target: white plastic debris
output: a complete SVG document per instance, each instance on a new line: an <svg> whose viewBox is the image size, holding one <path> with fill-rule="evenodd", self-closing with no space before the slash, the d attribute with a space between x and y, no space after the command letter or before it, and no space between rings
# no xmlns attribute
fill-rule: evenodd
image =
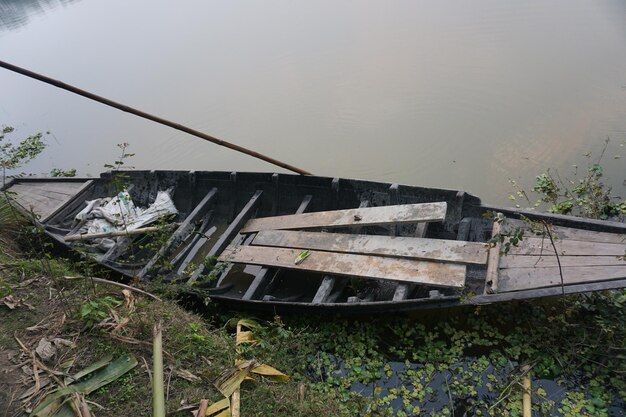
<svg viewBox="0 0 626 417"><path fill-rule="evenodd" d="M144 210L134 204L128 192L124 190L114 197L92 200L87 202L87 206L75 216L75 225L81 225L78 233L94 234L137 229L152 223L165 216L179 213L168 191L159 191L153 203ZM111 239L104 239L94 241L101 250L106 250L115 245L115 241Z"/></svg>

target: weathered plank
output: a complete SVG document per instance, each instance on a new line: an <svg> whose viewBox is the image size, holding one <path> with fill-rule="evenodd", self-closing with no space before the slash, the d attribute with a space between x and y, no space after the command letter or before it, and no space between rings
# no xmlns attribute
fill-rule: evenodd
<svg viewBox="0 0 626 417"><path fill-rule="evenodd" d="M266 267L262 267L250 284L248 288L242 297L243 300L249 300L259 298L266 290L270 284L271 278L280 272L272 270ZM312 195L306 195L296 211L296 214L304 213L312 200Z"/></svg>
<svg viewBox="0 0 626 417"><path fill-rule="evenodd" d="M534 255L524 255L520 256L512 255L506 255L501 257L499 268L503 269L508 268L533 267L537 268L552 267L558 267L558 262L563 266L622 266L626 267L626 262L616 256L559 256L559 262L555 255L546 255L542 256Z"/></svg>
<svg viewBox="0 0 626 417"><path fill-rule="evenodd" d="M465 280L466 265L454 264L445 264L433 262L375 256L315 251L310 251L309 256L297 265L294 260L300 252L290 249L253 246L229 246L217 260L225 262L243 263L278 267L288 269L304 270L330 274L412 282L445 287L463 287Z"/></svg>
<svg viewBox="0 0 626 417"><path fill-rule="evenodd" d="M168 239L155 254L151 259L137 275L137 277L142 278L151 272L153 268L157 265L160 260L168 257L171 253L192 231L197 221L207 214L215 196L217 193L217 188L212 188L185 219Z"/></svg>
<svg viewBox="0 0 626 417"><path fill-rule="evenodd" d="M56 216L69 207L77 204L77 200L82 200L82 196L90 189L94 186L95 182L94 180L89 180L82 183L76 183L80 185L80 188L75 189L75 193L68 199L45 217L44 216L41 220L42 223L46 223L47 221L51 220Z"/></svg>
<svg viewBox="0 0 626 417"><path fill-rule="evenodd" d="M241 225L249 219L254 213L260 203L260 198L263 192L262 190L257 190L255 193L217 240L215 244L211 248L206 255L206 258L213 257L221 253L224 249L234 238L240 231ZM205 265L201 264L194 271L188 281L189 285L195 282L205 269Z"/></svg>
<svg viewBox="0 0 626 417"><path fill-rule="evenodd" d="M442 221L445 217L447 205L445 202L435 203L413 204L404 205L349 209L270 217L254 219L249 221L242 229L242 233L257 232L263 230L273 230L346 227L353 226L364 226L388 224L398 224Z"/></svg>
<svg viewBox="0 0 626 417"><path fill-rule="evenodd" d="M556 253L562 256L591 256L595 255L606 256L623 256L626 250L626 243L615 243L589 242L563 239L554 241L554 248L548 236L544 238L535 237L531 238L524 238L517 247L512 246L508 255L554 255L556 247Z"/></svg>
<svg viewBox="0 0 626 417"><path fill-rule="evenodd" d="M484 294L498 292L498 285L499 276L498 271L500 259L501 244L498 242L489 250L488 259L488 266L485 279ZM502 226L500 222L494 222L492 230L492 237L496 237L501 231Z"/></svg>
<svg viewBox="0 0 626 417"><path fill-rule="evenodd" d="M347 283L345 278L340 278L330 275L324 275L320 284L312 300L312 304L319 304L331 302L331 296L334 290L337 298L341 292ZM369 206L369 200L362 200L358 208L364 208ZM356 227L351 230L355 233L360 233L362 227ZM335 182L333 179L333 186ZM338 185L338 178L337 183Z"/></svg>
<svg viewBox="0 0 626 417"><path fill-rule="evenodd" d="M575 240L591 242L618 243L626 243L626 234L601 232L557 226L549 225L550 231L554 239L560 239ZM515 219L505 219L504 232L509 232L518 227L522 228L525 232L525 236L532 237L536 235L529 224L523 221ZM544 231L542 227L537 230L538 233L543 233ZM541 222L537 224L541 226Z"/></svg>
<svg viewBox="0 0 626 417"><path fill-rule="evenodd" d="M484 244L472 242L406 237L394 237L378 235L361 235L283 230L265 230L258 233L252 244L259 246L268 246L289 248L310 249L323 251L387 256L471 264L487 264L487 250Z"/></svg>
<svg viewBox="0 0 626 417"><path fill-rule="evenodd" d="M63 206L67 204L80 189L83 183L74 181L68 189L73 189L74 193L68 195L50 192L44 188L38 187L33 187L33 184L25 183L18 183L13 185L8 190L11 199L21 206L27 212L36 214L42 220L46 220Z"/></svg>
<svg viewBox="0 0 626 417"><path fill-rule="evenodd" d="M548 267L546 268L517 268L501 269L499 272L499 293L561 285L561 277L559 267ZM626 278L626 265L624 266L614 266L562 267L563 279L564 285L576 284L590 282Z"/></svg>
<svg viewBox="0 0 626 417"><path fill-rule="evenodd" d="M82 186L83 182L79 181L67 182L47 182L43 181L41 182L17 182L20 187L31 189L34 193L39 193L43 191L61 194L68 196L74 195Z"/></svg>
<svg viewBox="0 0 626 417"><path fill-rule="evenodd" d="M414 284L404 283L398 283L394 291L392 299L394 301L399 301L407 299L415 286ZM415 237L420 238L425 238L427 231L428 227L428 223L418 223L416 226Z"/></svg>

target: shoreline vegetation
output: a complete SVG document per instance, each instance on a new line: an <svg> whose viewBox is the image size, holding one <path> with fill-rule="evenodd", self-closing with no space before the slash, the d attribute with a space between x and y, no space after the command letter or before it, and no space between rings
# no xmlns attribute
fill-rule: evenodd
<svg viewBox="0 0 626 417"><path fill-rule="evenodd" d="M205 416L266 416L524 416L523 405L530 401L534 416L619 416L626 410L626 289L507 304L374 317L253 316L215 303L184 286L162 283L126 283L153 296L105 282L119 278L55 246L13 210L4 194L0 197L0 417L57 415L104 416L151 415L153 411L153 383L158 373L163 372L163 403L167 416L187 416L201 407ZM562 180L548 172L537 177L538 205L547 204L553 211L599 218L625 216L625 201L613 198L602 184L602 171L599 159L580 180ZM529 193L517 189L513 199L530 204ZM152 370L154 345L163 365ZM153 344L153 332L157 325L162 342Z"/></svg>

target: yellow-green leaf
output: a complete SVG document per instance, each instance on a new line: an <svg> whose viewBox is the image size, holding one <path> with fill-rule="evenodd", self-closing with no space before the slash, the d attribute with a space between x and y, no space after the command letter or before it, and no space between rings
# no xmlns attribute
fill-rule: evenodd
<svg viewBox="0 0 626 417"><path fill-rule="evenodd" d="M268 365L260 364L252 369L251 372L255 374L261 375L273 381L278 382L285 382L289 380L289 376Z"/></svg>
<svg viewBox="0 0 626 417"><path fill-rule="evenodd" d="M242 365L231 368L222 373L215 382L214 385L225 397L230 397L235 390L240 386L243 381L249 374L252 364L251 362L247 362Z"/></svg>
<svg viewBox="0 0 626 417"><path fill-rule="evenodd" d="M223 399L216 402L207 408L207 410L205 416L210 416L221 411L230 407L230 403L229 398L223 398ZM223 413L218 414L221 416L222 414Z"/></svg>

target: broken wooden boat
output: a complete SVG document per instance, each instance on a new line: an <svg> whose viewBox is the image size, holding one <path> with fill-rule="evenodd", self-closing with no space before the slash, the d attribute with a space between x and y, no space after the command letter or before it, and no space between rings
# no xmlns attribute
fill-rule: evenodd
<svg viewBox="0 0 626 417"><path fill-rule="evenodd" d="M533 212L485 205L476 197L465 192L349 179L267 173L170 171L120 171L103 173L99 178L16 178L3 189L21 210L34 216L45 232L63 245L87 254L99 263L132 279L182 281L206 290L213 300L236 305L280 311L296 310L350 312L393 311L483 304L626 287L626 224Z"/></svg>

